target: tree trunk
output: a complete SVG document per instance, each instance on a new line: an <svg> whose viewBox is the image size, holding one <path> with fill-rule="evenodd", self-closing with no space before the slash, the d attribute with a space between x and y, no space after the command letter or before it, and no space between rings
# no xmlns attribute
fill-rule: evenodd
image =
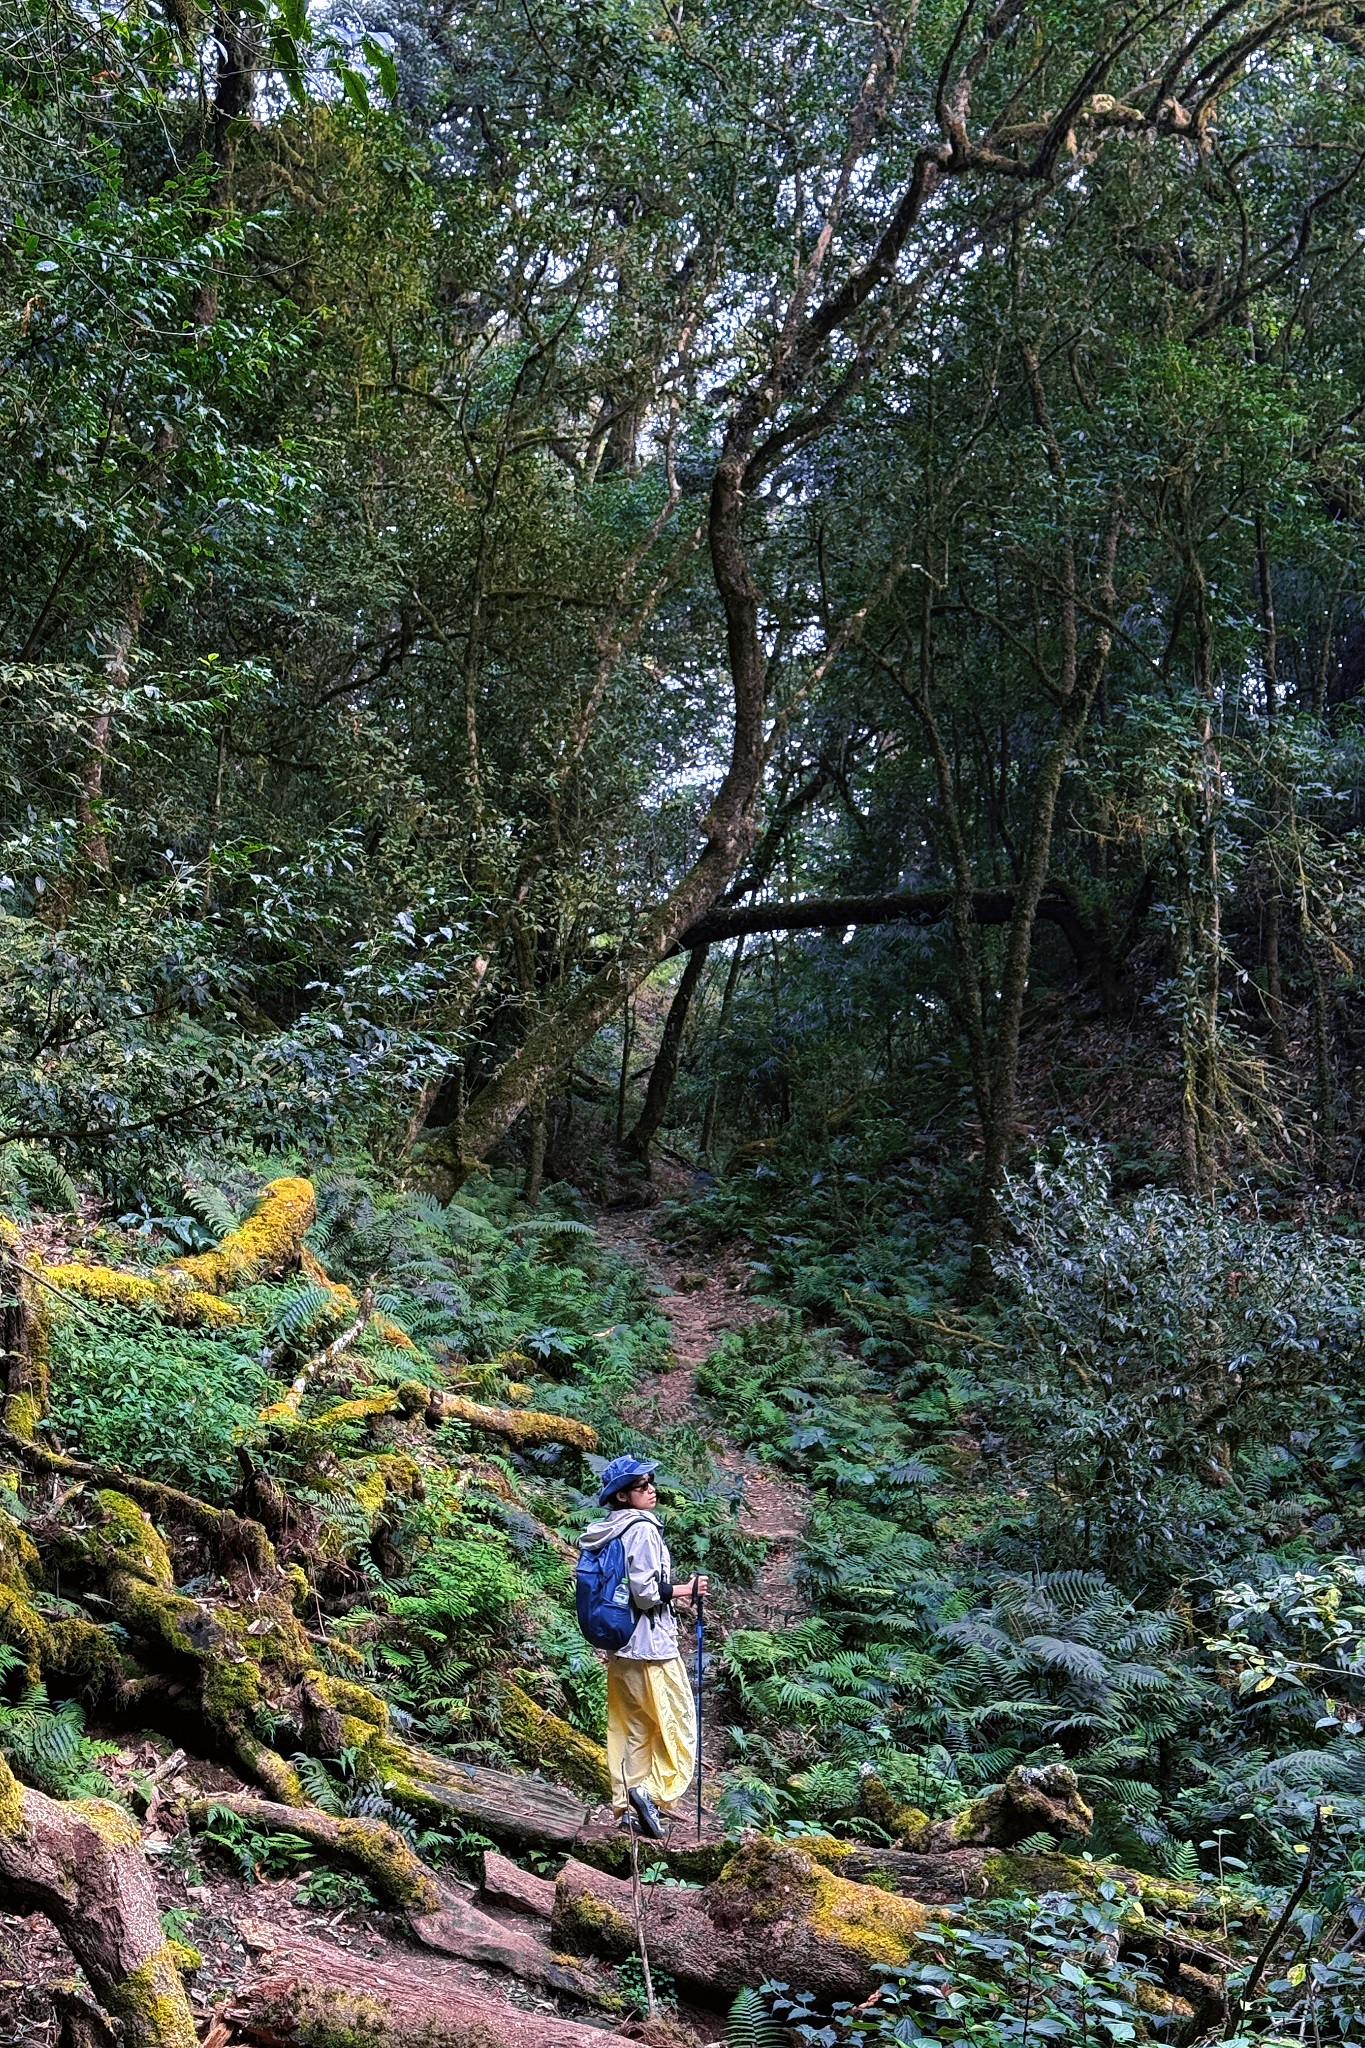
<svg viewBox="0 0 1365 2048"><path fill-rule="evenodd" d="M653 1140L665 1122L677 1074L684 1031L691 1005L704 973L710 946L703 944L692 948L670 1006L659 1048L652 1069L641 1114L625 1140L626 1148L648 1166Z"/></svg>
<svg viewBox="0 0 1365 2048"><path fill-rule="evenodd" d="M20 1917L40 1912L54 1924L105 2010L122 2025L126 2048L196 2048L195 2022L167 1940L162 1932L155 1895L137 1825L122 1808L98 1799L63 1804L19 1785L0 1756L0 1906Z"/></svg>

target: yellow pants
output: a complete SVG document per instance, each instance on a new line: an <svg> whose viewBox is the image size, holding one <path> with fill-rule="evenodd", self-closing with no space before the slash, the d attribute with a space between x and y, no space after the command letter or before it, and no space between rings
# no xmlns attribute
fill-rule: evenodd
<svg viewBox="0 0 1365 2048"><path fill-rule="evenodd" d="M681 1657L660 1662L611 1657L607 1661L607 1757L616 1811L625 1811L629 1789L644 1785L658 1806L669 1807L682 1798L693 1778L697 1757L695 1705L685 1664Z"/></svg>

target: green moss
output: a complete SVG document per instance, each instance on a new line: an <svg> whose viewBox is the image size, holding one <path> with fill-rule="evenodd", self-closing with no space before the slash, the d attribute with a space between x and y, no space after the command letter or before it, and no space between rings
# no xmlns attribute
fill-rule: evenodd
<svg viewBox="0 0 1365 2048"><path fill-rule="evenodd" d="M808 1910L809 1925L823 1938L853 1952L871 1966L894 1966L904 1963L912 1953L918 1935L930 1917L938 1921L953 1917L948 1908L928 1908L913 1900L865 1884L855 1883L816 1865L814 1895Z"/></svg>
<svg viewBox="0 0 1365 2048"><path fill-rule="evenodd" d="M768 1925L804 1912L815 1897L817 1865L793 1846L764 1836L754 1836L746 1840L726 1864L710 1894L709 1909L719 1925L750 1927Z"/></svg>
<svg viewBox="0 0 1365 2048"><path fill-rule="evenodd" d="M388 1708L384 1701L367 1689L339 1676L319 1673L313 1680L321 1697L344 1715L367 1726L368 1730L388 1728Z"/></svg>
<svg viewBox="0 0 1365 2048"><path fill-rule="evenodd" d="M366 1819L344 1819L338 1822L338 1843L344 1852L367 1873L394 1903L408 1910L426 1913L438 1910L441 1898L433 1878L407 1844L391 1829Z"/></svg>
<svg viewBox="0 0 1365 2048"><path fill-rule="evenodd" d="M174 1575L165 1543L141 1507L124 1493L102 1488L95 1496L102 1520L91 1537L92 1544L105 1554L105 1561L145 1579L152 1585L169 1590L174 1588Z"/></svg>
<svg viewBox="0 0 1365 2048"><path fill-rule="evenodd" d="M569 1893L562 1888L557 1893L553 1919L553 1936L556 1946L573 1955L603 1954L615 1961L636 1953L636 1936L631 1922L613 1906L584 1891Z"/></svg>
<svg viewBox="0 0 1365 2048"><path fill-rule="evenodd" d="M537 1704L521 1687L506 1679L497 1682L497 1698L501 1730L517 1757L560 1782L567 1783L594 1798L610 1799L612 1791L605 1750L562 1718Z"/></svg>
<svg viewBox="0 0 1365 2048"><path fill-rule="evenodd" d="M897 1801L883 1781L875 1772L870 1772L861 1780L860 1803L864 1814L904 1847L914 1852L924 1845L932 1824L928 1814L919 1809Z"/></svg>
<svg viewBox="0 0 1365 2048"><path fill-rule="evenodd" d="M197 2035L192 2013L177 1969L172 1945L166 1941L118 1985L103 1987L102 1998L112 2015L125 2021L125 2040L142 2048L197 2048Z"/></svg>
<svg viewBox="0 0 1365 2048"><path fill-rule="evenodd" d="M4 1404L3 1415L4 1426L12 1435L25 1442L32 1442L42 1415L41 1405L34 1395L24 1390L8 1396Z"/></svg>
<svg viewBox="0 0 1365 2048"><path fill-rule="evenodd" d="M1195 2008L1187 2001L1157 1985L1139 1981L1134 1990L1134 2001L1141 2010L1155 2017L1170 2020L1195 2019Z"/></svg>

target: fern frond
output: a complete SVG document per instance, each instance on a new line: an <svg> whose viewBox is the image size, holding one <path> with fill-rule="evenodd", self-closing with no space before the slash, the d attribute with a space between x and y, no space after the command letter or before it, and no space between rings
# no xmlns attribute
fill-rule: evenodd
<svg viewBox="0 0 1365 2048"><path fill-rule="evenodd" d="M725 2038L726 2048L786 2048L788 2033L769 2013L760 1993L754 1988L745 1986L737 1995L727 2017Z"/></svg>

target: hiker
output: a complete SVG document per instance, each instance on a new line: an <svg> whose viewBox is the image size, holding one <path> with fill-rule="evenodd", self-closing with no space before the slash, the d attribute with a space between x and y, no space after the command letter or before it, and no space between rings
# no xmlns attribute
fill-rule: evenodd
<svg viewBox="0 0 1365 2048"><path fill-rule="evenodd" d="M607 1757L614 1805L622 1824L656 1840L664 1836L664 1818L686 1792L698 1765L696 1711L685 1662L680 1653L674 1601L690 1605L709 1590L705 1575L674 1584L671 1560L656 1513L655 1463L627 1455L612 1460L602 1472L598 1504L609 1511L587 1527L581 1540L577 1584L580 1621L589 1640L607 1649Z"/></svg>

